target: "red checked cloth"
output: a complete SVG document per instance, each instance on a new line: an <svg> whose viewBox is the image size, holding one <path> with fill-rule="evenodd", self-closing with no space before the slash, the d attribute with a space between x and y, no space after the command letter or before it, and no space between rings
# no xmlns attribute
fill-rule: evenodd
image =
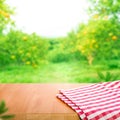
<svg viewBox="0 0 120 120"><path fill-rule="evenodd" d="M120 81L116 81L114 82L110 82L95 84L90 85L73 89L65 90L60 90L60 93L56 96L68 105L77 112L81 119L84 120L120 120Z"/></svg>

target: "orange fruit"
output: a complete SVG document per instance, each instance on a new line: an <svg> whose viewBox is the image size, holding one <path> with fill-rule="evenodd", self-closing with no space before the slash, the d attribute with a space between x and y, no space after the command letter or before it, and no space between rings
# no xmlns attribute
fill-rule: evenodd
<svg viewBox="0 0 120 120"><path fill-rule="evenodd" d="M26 65L30 65L30 61L26 61Z"/></svg>
<svg viewBox="0 0 120 120"><path fill-rule="evenodd" d="M117 36L112 36L112 40L117 40Z"/></svg>
<svg viewBox="0 0 120 120"><path fill-rule="evenodd" d="M12 60L16 59L16 56L15 55L11 55L11 59L14 59Z"/></svg>
<svg viewBox="0 0 120 120"><path fill-rule="evenodd" d="M24 35L23 40L26 41L27 39L26 35L25 37Z"/></svg>

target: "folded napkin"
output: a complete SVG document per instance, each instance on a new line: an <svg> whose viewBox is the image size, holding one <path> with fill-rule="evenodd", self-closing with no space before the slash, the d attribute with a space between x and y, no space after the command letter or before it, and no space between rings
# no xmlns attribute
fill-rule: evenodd
<svg viewBox="0 0 120 120"><path fill-rule="evenodd" d="M57 96L58 98L64 102L74 110L76 111L82 120L120 120L120 81L116 81L112 82L108 82L96 84L89 85L77 88L65 90L60 90L58 95Z"/></svg>

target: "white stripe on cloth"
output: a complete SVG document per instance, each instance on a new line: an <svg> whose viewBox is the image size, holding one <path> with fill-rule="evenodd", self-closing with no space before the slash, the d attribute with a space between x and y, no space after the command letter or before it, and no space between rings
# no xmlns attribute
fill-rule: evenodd
<svg viewBox="0 0 120 120"><path fill-rule="evenodd" d="M113 81L115 82L110 82L95 84L90 85L82 87L72 89L64 90L60 90L60 93L56 96L68 105L74 110L76 111L82 120L120 120L120 81Z"/></svg>

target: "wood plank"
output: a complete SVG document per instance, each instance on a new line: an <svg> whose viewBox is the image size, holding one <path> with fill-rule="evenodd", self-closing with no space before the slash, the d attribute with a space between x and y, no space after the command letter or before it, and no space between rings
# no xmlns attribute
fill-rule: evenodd
<svg viewBox="0 0 120 120"><path fill-rule="evenodd" d="M79 118L76 112L74 111L64 103L58 99L56 98L56 94L59 93L58 89L65 89L74 88L85 85L86 84L0 84L0 100L5 100L6 104L7 105L9 109L9 113L14 114L17 116L13 119L16 120L79 120Z"/></svg>

